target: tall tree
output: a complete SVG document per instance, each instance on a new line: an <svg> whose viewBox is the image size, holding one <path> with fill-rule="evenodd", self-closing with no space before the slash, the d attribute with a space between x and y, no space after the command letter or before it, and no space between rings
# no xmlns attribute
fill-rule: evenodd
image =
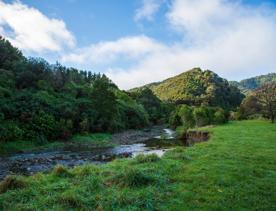
<svg viewBox="0 0 276 211"><path fill-rule="evenodd" d="M0 68L4 69L8 69L10 70L14 68L15 63L20 61L24 59L23 55L22 54L17 48L13 47L9 41L5 39L0 35Z"/></svg>
<svg viewBox="0 0 276 211"><path fill-rule="evenodd" d="M264 113L264 115L268 117L271 121L273 124L276 116L276 83L272 83L270 84L266 84L256 91L256 95L257 99L260 103L262 105L262 109Z"/></svg>
<svg viewBox="0 0 276 211"><path fill-rule="evenodd" d="M117 106L116 97L113 90L114 86L112 82L104 75L100 76L98 76L98 78L93 82L92 87L92 91L91 95L94 107L94 108L97 112L96 118L95 122L96 126L95 130L98 131L108 131L112 130L112 125L113 127L115 117L117 114Z"/></svg>

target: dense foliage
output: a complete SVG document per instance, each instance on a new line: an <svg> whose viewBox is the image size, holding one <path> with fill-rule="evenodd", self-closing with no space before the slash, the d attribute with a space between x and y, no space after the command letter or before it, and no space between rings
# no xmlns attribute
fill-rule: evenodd
<svg viewBox="0 0 276 211"><path fill-rule="evenodd" d="M135 99L139 103L143 105L149 115L149 120L155 124L165 122L167 117L172 109L173 109L173 106L168 103L163 103L152 91L152 90L147 87L144 87L144 88L136 90L137 91L130 92L130 96Z"/></svg>
<svg viewBox="0 0 276 211"><path fill-rule="evenodd" d="M252 91L263 86L263 85L268 84L274 82L276 82L276 73L270 73L270 74L258 76L242 80L239 82L234 81L230 82L233 85L239 88L244 94L248 94Z"/></svg>
<svg viewBox="0 0 276 211"><path fill-rule="evenodd" d="M219 107L207 107L205 106L195 107L184 105L180 105L173 111L170 117L170 121L169 122L171 126L175 128L179 126L183 126L186 129L214 124L222 124L227 122L228 120L228 112Z"/></svg>
<svg viewBox="0 0 276 211"><path fill-rule="evenodd" d="M162 82L146 85L146 87L150 88L161 100L165 101L174 102L178 104L185 104L198 106L202 105L206 106L221 107L225 109L234 109L239 106L243 98L243 96L240 92L237 87L230 85L227 80L223 79L213 72L208 70L203 71L199 68L195 68L177 76L170 78ZM135 89L131 91L138 90Z"/></svg>
<svg viewBox="0 0 276 211"><path fill-rule="evenodd" d="M252 119L258 117L260 113L261 115L262 108L258 100L255 95L249 94L251 95L247 95L246 98L244 98L239 109L236 113L236 116L233 118L236 119Z"/></svg>
<svg viewBox="0 0 276 211"><path fill-rule="evenodd" d="M160 103L154 95L144 97L140 97L137 101L129 96L129 94L118 89L117 86L104 75L79 70L72 68L67 68L58 64L51 65L42 59L25 58L20 51L15 48L5 39L1 37L0 45L0 141L22 140L35 140L42 143L48 140L66 139L75 133L83 133L105 131L114 131L132 128L140 128L148 125L149 121L158 118L158 114L160 107ZM152 104L150 98L153 98ZM150 119L148 112L150 112Z"/></svg>
<svg viewBox="0 0 276 211"><path fill-rule="evenodd" d="M261 106L264 116L269 118L273 124L276 117L276 82L273 83L264 85L260 88L256 90L255 94L257 99Z"/></svg>
<svg viewBox="0 0 276 211"><path fill-rule="evenodd" d="M247 119L258 116L256 115L261 115L266 118L270 119L272 123L273 123L276 117L276 82L272 83L266 84L262 86L254 91L244 99L240 107L239 111L241 115L241 119Z"/></svg>
<svg viewBox="0 0 276 211"><path fill-rule="evenodd" d="M139 93L151 90L155 94L161 99L166 102L170 102L176 105L169 116L169 124L173 127L183 126L187 129L190 128L203 126L211 124L221 124L227 122L228 118L228 112L231 110L235 110L240 104L244 96L241 93L235 86L229 85L228 81L219 77L218 75L209 70L203 71L198 68L196 68L179 75L168 79L162 82L149 84L139 88L132 89L130 93Z"/></svg>

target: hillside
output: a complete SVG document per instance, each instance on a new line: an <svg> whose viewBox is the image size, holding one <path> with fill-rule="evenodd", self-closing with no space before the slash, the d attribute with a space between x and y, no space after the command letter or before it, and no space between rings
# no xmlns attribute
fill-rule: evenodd
<svg viewBox="0 0 276 211"><path fill-rule="evenodd" d="M231 81L230 83L235 86L239 88L242 92L242 93L246 94L264 85L265 84L273 82L276 82L276 73L268 73L270 74L262 75L258 76L242 80L239 82L235 81Z"/></svg>
<svg viewBox="0 0 276 211"><path fill-rule="evenodd" d="M142 87L129 90L134 92L142 88L147 87L151 89L161 100L166 101L178 103L184 103L192 105L200 105L219 106L225 108L234 108L239 105L243 97L239 90L234 86L230 85L227 80L223 79L213 72L209 70L204 71L199 68L195 68L185 72L174 77L170 78L158 83L154 83L146 85Z"/></svg>
<svg viewBox="0 0 276 211"><path fill-rule="evenodd" d="M138 99L133 99L126 93L122 91L108 78L104 75L62 66L59 64L50 64L43 59L33 58L26 58L17 48L13 47L9 41L0 36L0 147L9 142L24 140L35 142L39 145L46 144L50 141L61 140L68 140L75 134L83 134L93 132L113 132L128 129L133 129L145 127L150 124L149 119L153 122L159 122L162 116L157 111L161 110L161 101L155 100L156 96L145 93L141 93ZM149 116L147 112L152 110L156 111L153 116L151 111Z"/></svg>

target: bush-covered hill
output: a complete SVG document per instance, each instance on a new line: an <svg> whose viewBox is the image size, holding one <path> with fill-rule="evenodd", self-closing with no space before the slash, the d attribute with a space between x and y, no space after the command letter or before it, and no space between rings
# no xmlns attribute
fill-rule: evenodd
<svg viewBox="0 0 276 211"><path fill-rule="evenodd" d="M231 109L235 108L240 105L240 103L243 98L243 96L237 88L237 87L230 85L227 80L223 79L213 72L208 70L203 71L199 68L195 68L181 74L158 83L154 83L146 85L145 86L151 89L161 100L165 101L174 102L180 104L198 105L217 106L227 109ZM140 88L130 90L134 92L140 89Z"/></svg>
<svg viewBox="0 0 276 211"><path fill-rule="evenodd" d="M230 83L235 86L239 88L244 94L247 94L256 89L259 88L264 85L269 83L276 82L276 73L268 73L270 74L262 75L258 76L242 80L239 82L235 81L231 81Z"/></svg>
<svg viewBox="0 0 276 211"><path fill-rule="evenodd" d="M104 75L94 73L65 67L58 64L51 65L42 59L25 58L19 50L15 48L4 38L0 37L0 144L4 142L16 140L35 140L40 143L48 142L46 140L55 140L66 139L75 133L84 133L104 131L116 131L131 128L140 128L149 125L149 111L154 110L159 111L161 102L157 100L154 95L142 94L136 99L130 96L129 93L119 90L115 84ZM158 113L154 116L150 115L150 121L157 122L160 116ZM155 103L146 103L151 101Z"/></svg>

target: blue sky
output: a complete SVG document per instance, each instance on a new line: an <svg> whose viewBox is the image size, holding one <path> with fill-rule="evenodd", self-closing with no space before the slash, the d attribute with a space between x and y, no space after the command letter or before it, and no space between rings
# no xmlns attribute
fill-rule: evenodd
<svg viewBox="0 0 276 211"><path fill-rule="evenodd" d="M276 68L276 11L276 0L246 0L242 1L230 0L57 0L26 0L16 1L0 0L0 34L8 39L28 56L42 57L51 62L59 61L65 65L105 73L122 88L126 89L154 81L158 81L198 66L204 69L211 69L223 77L232 80L238 80L255 75L275 72Z"/></svg>

